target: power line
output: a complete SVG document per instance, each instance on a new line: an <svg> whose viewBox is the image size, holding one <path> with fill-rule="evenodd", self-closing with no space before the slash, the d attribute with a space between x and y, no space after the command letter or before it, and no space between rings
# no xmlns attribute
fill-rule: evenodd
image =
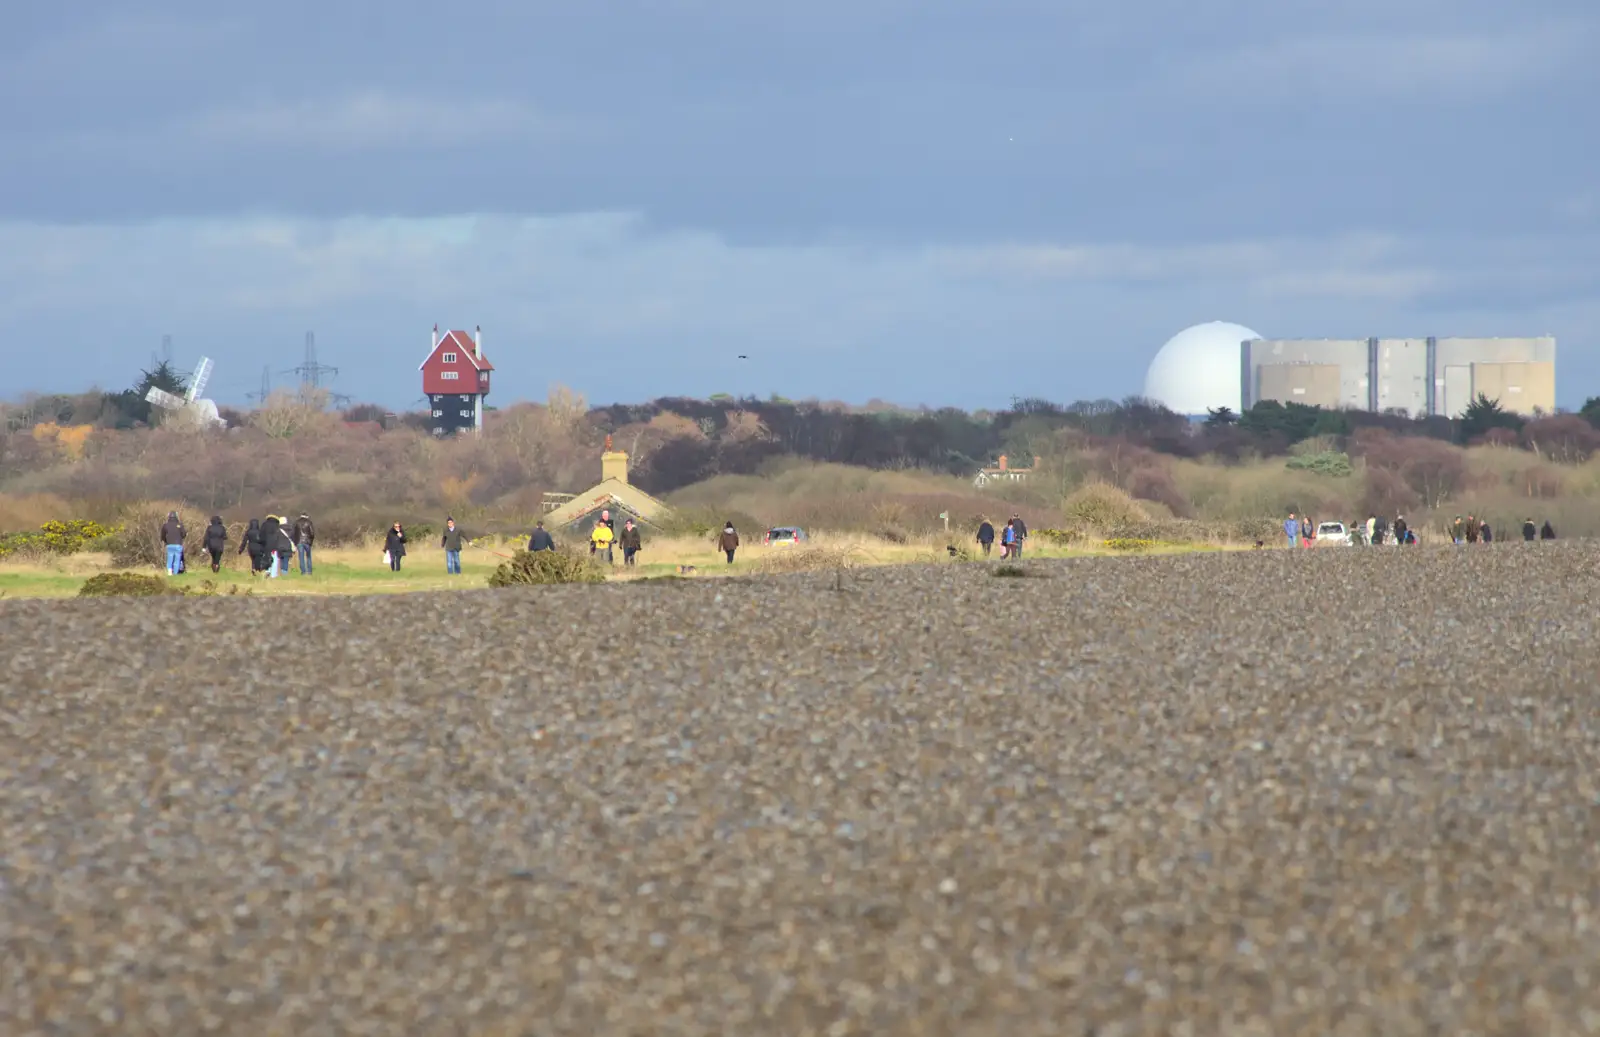
<svg viewBox="0 0 1600 1037"><path fill-rule="evenodd" d="M303 388L314 389L321 387L324 375L338 375L338 367L323 365L318 362L314 332L307 331L305 341L305 358L301 365L281 373L299 375Z"/></svg>
<svg viewBox="0 0 1600 1037"><path fill-rule="evenodd" d="M263 367L260 390L255 393L247 393L247 398L263 404L271 394L271 369L269 365Z"/></svg>

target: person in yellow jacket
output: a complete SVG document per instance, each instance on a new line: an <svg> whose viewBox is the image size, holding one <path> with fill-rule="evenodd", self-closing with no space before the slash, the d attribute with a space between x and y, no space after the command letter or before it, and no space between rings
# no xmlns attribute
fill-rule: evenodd
<svg viewBox="0 0 1600 1037"><path fill-rule="evenodd" d="M596 524L591 534L590 540L591 546L591 555L599 559L603 558L606 564L614 564L613 555L613 548L614 534L609 525L602 522Z"/></svg>

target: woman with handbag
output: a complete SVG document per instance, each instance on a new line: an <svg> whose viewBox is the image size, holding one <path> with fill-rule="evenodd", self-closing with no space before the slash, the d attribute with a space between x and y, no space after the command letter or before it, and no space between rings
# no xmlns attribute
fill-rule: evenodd
<svg viewBox="0 0 1600 1037"><path fill-rule="evenodd" d="M400 522L395 522L386 535L384 558L389 564L392 571L399 572L401 568L401 560L406 552L406 537Z"/></svg>

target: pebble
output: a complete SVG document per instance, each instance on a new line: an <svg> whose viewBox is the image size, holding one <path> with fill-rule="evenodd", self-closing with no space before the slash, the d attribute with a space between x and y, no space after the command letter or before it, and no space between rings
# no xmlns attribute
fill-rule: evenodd
<svg viewBox="0 0 1600 1037"><path fill-rule="evenodd" d="M1025 562L1041 579L995 579L981 562L769 577L348 598L0 601L0 1033L33 1034L1123 1034L1600 1033L1600 677L1600 546L1565 542L1409 550L1347 549Z"/></svg>

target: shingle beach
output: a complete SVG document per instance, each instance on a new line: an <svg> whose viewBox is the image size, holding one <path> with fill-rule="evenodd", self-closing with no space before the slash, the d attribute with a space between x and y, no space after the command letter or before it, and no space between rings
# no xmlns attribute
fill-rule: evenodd
<svg viewBox="0 0 1600 1037"><path fill-rule="evenodd" d="M834 574L355 598L0 601L0 1034L788 1034L1343 1035L1600 1034L1600 547L1563 543L1449 548L1331 549L1025 563L1033 578L995 578L993 564L889 568Z"/></svg>

